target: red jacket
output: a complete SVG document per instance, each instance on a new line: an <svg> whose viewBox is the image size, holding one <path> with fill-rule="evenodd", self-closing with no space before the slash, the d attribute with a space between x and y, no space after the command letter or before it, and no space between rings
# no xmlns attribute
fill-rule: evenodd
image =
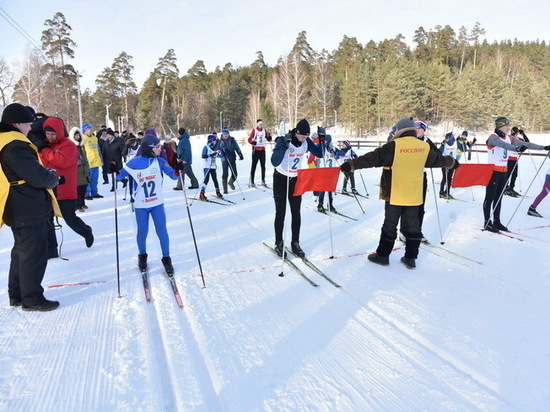
<svg viewBox="0 0 550 412"><path fill-rule="evenodd" d="M58 200L77 199L77 181L78 151L74 143L69 140L65 134L65 128L62 120L58 118L50 117L43 123L43 128L50 127L56 131L57 137L55 141L49 143L49 146L41 150L40 155L44 167L48 168L55 169L58 175L65 177L65 183L61 184L56 187L56 196Z"/></svg>

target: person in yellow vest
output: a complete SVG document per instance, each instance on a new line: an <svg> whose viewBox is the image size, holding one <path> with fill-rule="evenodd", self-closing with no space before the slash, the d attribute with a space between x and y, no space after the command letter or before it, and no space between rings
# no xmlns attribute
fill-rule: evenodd
<svg viewBox="0 0 550 412"><path fill-rule="evenodd" d="M47 238L48 228L52 213L60 214L52 189L57 185L60 179L55 171L42 166L39 160L36 148L26 136L30 130L33 115L26 106L16 103L7 106L3 111L0 126L0 225L5 224L11 227L14 239L9 272L8 289L10 306L22 306L23 311L49 311L59 307L59 302L48 300L44 297L42 283L48 260Z"/></svg>
<svg viewBox="0 0 550 412"><path fill-rule="evenodd" d="M83 144L89 164L89 183L86 191L85 200L92 200L96 198L103 198L103 196L98 193L98 184L100 168L102 167L103 163L99 147L98 138L93 133L93 126L89 123L83 123L82 128L82 132L84 133L83 140Z"/></svg>
<svg viewBox="0 0 550 412"><path fill-rule="evenodd" d="M417 138L415 123L411 118L402 118L397 122L394 138L389 142L369 153L347 161L340 166L341 172L349 172L360 168L384 167L380 184L380 198L386 201L385 206L385 218L381 231L380 241L376 251L368 256L369 261L382 265L389 265L389 257L397 237L397 225L401 219L401 229L406 238L405 254L400 261L409 269L415 268L420 243L422 238L421 227L419 219L419 208L423 204L424 176L424 168L444 167L456 169L460 164L453 157L442 155L436 148L432 147L426 142Z"/></svg>

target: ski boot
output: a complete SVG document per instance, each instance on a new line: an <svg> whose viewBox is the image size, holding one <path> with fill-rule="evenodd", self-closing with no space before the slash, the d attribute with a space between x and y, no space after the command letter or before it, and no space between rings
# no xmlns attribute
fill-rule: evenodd
<svg viewBox="0 0 550 412"><path fill-rule="evenodd" d="M279 257L283 257L283 253L285 259L287 256L286 252L284 249L284 243L281 239L281 241L276 241L274 249L276 253Z"/></svg>
<svg viewBox="0 0 550 412"><path fill-rule="evenodd" d="M543 216L539 214L535 207L530 206L527 213L529 216L540 217L542 218Z"/></svg>
<svg viewBox="0 0 550 412"><path fill-rule="evenodd" d="M305 258L305 253L301 248L298 241L292 241L291 244L291 249L294 254L301 258Z"/></svg>
<svg viewBox="0 0 550 412"><path fill-rule="evenodd" d="M147 268L147 259L148 255L146 253L144 254L139 254L138 257L138 266L141 271L145 271Z"/></svg>
<svg viewBox="0 0 550 412"><path fill-rule="evenodd" d="M170 257L162 257L161 261L165 269L166 274L170 277L172 277L174 273L174 270L171 259Z"/></svg>
<svg viewBox="0 0 550 412"><path fill-rule="evenodd" d="M202 189L199 195L199 199L204 201L208 200L207 199L205 195L205 191L203 190Z"/></svg>
<svg viewBox="0 0 550 412"><path fill-rule="evenodd" d="M319 204L317 208L318 212L323 213L327 212L326 211L322 204Z"/></svg>
<svg viewBox="0 0 550 412"><path fill-rule="evenodd" d="M235 183L235 178L231 177L228 182L228 184L231 189L231 190L235 190L235 188L234 181Z"/></svg>
<svg viewBox="0 0 550 412"><path fill-rule="evenodd" d="M330 208L330 212L334 213L336 214L337 212L335 208L331 205Z"/></svg>
<svg viewBox="0 0 550 412"><path fill-rule="evenodd" d="M223 196L219 189L216 189L216 196L219 198L223 199Z"/></svg>
<svg viewBox="0 0 550 412"><path fill-rule="evenodd" d="M342 189L341 193L345 195L349 194L348 193L347 189L345 187L343 188Z"/></svg>
<svg viewBox="0 0 550 412"><path fill-rule="evenodd" d="M353 187L351 190L352 193L356 195L360 193Z"/></svg>

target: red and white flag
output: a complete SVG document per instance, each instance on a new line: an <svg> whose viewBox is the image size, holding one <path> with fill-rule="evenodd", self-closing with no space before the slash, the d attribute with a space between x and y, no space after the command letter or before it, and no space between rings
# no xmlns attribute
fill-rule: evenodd
<svg viewBox="0 0 550 412"><path fill-rule="evenodd" d="M293 196L298 196L308 191L331 192L336 190L340 169L336 167L330 168L319 168L299 169L297 172L298 176L296 185L294 191Z"/></svg>

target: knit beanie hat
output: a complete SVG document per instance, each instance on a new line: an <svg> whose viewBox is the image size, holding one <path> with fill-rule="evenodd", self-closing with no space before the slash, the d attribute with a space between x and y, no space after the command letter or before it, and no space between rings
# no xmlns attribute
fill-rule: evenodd
<svg viewBox="0 0 550 412"><path fill-rule="evenodd" d="M159 145L160 141L158 137L157 136L146 134L148 135L145 135L141 142L141 152L142 156L147 157L155 157L155 155L152 149Z"/></svg>
<svg viewBox="0 0 550 412"><path fill-rule="evenodd" d="M146 129L144 134L147 135L157 136L157 134L155 130L156 129L151 128L150 129Z"/></svg>
<svg viewBox="0 0 550 412"><path fill-rule="evenodd" d="M83 133L93 128L91 124L89 123L83 123L82 126L82 131Z"/></svg>
<svg viewBox="0 0 550 412"><path fill-rule="evenodd" d="M495 120L495 127L498 128L505 126L512 124L511 123L509 119L503 116L499 117L498 116Z"/></svg>
<svg viewBox="0 0 550 412"><path fill-rule="evenodd" d="M182 127L178 129L178 133L181 135L185 134L186 130L186 129Z"/></svg>
<svg viewBox="0 0 550 412"><path fill-rule="evenodd" d="M1 122L9 124L22 123L33 123L34 117L30 110L26 107L18 103L13 103L7 106L6 106L2 114Z"/></svg>
<svg viewBox="0 0 550 412"><path fill-rule="evenodd" d="M425 131L426 131L428 126L427 125L426 121L420 119L415 121L415 125L417 128L421 128Z"/></svg>
<svg viewBox="0 0 550 412"><path fill-rule="evenodd" d="M213 135L208 135L207 140L208 144L213 143L217 140L217 137Z"/></svg>
<svg viewBox="0 0 550 412"><path fill-rule="evenodd" d="M228 129L223 129L222 132L222 134L229 135L230 133Z"/></svg>
<svg viewBox="0 0 550 412"><path fill-rule="evenodd" d="M299 121L296 126L296 133L302 135L309 135L310 133L310 126L307 120L305 119L303 119Z"/></svg>
<svg viewBox="0 0 550 412"><path fill-rule="evenodd" d="M416 128L415 123L411 117L406 117L401 119L396 123L395 128L396 126L395 138L402 136L405 132L410 131L415 131L416 133Z"/></svg>

